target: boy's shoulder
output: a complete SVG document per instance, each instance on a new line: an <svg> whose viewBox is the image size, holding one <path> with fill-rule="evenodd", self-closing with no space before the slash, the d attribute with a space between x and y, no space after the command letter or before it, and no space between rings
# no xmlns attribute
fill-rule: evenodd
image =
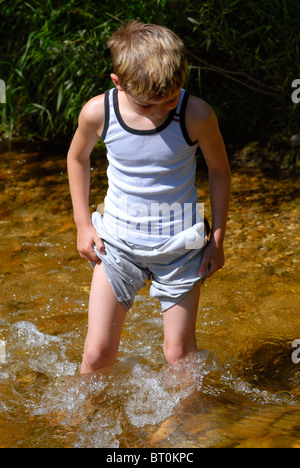
<svg viewBox="0 0 300 468"><path fill-rule="evenodd" d="M217 119L215 113L211 107L207 102L202 99L195 96L191 95L188 101L186 111L186 124L191 140L201 142L199 141L212 132L217 130L218 124Z"/></svg>
<svg viewBox="0 0 300 468"><path fill-rule="evenodd" d="M100 95L96 96L89 100L83 107L80 113L79 119L79 123L83 125L87 125L91 127L99 128L104 122L105 112L105 93Z"/></svg>
<svg viewBox="0 0 300 468"><path fill-rule="evenodd" d="M187 116L196 119L200 122L201 121L205 121L211 117L214 113L214 112L208 103L202 99L193 95L190 95L187 106Z"/></svg>

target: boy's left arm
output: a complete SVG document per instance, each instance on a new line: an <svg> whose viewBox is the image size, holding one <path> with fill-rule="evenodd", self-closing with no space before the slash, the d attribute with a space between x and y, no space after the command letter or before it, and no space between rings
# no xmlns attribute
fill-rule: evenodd
<svg viewBox="0 0 300 468"><path fill-rule="evenodd" d="M197 138L199 145L208 167L209 177L209 187L212 216L212 229L211 238L204 250L201 263L199 269L199 276L206 276L208 278L223 267L225 259L223 245L228 215L230 197L231 179L231 174L224 142L220 132L218 122L215 114L208 104L201 100L197 100L198 104L201 109L199 119L195 119L194 122L198 120L198 126L193 128L197 131Z"/></svg>

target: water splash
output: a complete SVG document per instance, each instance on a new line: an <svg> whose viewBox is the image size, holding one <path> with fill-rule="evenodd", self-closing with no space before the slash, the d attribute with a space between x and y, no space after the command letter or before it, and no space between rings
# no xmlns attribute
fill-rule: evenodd
<svg viewBox="0 0 300 468"><path fill-rule="evenodd" d="M16 323L11 326L11 332L8 343L8 360L12 363L14 368L21 366L23 369L25 364L33 371L39 372L51 377L58 377L64 375L74 375L77 369L77 364L68 361L66 353L67 347L71 345L74 337L74 333L69 333L59 336L54 336L45 334L39 331L35 325L29 322L22 321ZM20 361L19 356L23 355L23 361Z"/></svg>
<svg viewBox="0 0 300 468"><path fill-rule="evenodd" d="M183 365L170 368L153 369L135 358L122 359L110 373L105 375L97 373L85 376L75 376L65 379L61 378L51 383L42 398L39 407L32 410L32 417L45 417L65 426L73 435L72 447L119 447L118 436L124 432L124 428L131 428L133 432L137 429L143 429L160 423L172 415L184 400L192 391L201 386L205 361L202 357L197 359L198 371L195 370L195 361L193 365L193 371L184 369ZM189 374L189 383L187 384L187 374ZM197 379L192 379L197 373Z"/></svg>
<svg viewBox="0 0 300 468"><path fill-rule="evenodd" d="M6 343L6 364L0 364L0 413L6 420L28 428L22 439L24 446L44 447L49 446L116 448L133 438L136 444L148 445L167 429L170 434L179 413L179 423L185 427L186 418L190 425L208 424L211 412L215 413L215 425L220 417L220 427L226 426L221 416L235 420L238 411L245 416L254 409L290 403L292 396L256 385L251 375L251 381L247 380L249 372L241 371L242 365L236 368L231 364L221 365L211 353L203 351L172 367L155 364L144 356L121 356L112 371L105 374L99 373L83 376L78 375L78 363L70 357L75 348L81 349L82 341L78 333L73 332L57 335L43 333L31 322L21 321L11 325L2 322L0 329ZM254 359L258 354L256 349L250 355L255 370ZM244 356L242 361L249 364L249 359ZM190 434L188 441L196 443ZM171 446L172 439L168 438L167 445ZM157 428L156 438L151 438ZM183 437L179 431L178 437ZM297 376L296 383L300 382Z"/></svg>

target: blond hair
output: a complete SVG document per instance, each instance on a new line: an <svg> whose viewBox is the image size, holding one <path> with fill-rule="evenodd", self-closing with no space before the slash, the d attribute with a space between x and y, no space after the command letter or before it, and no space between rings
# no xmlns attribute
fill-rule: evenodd
<svg viewBox="0 0 300 468"><path fill-rule="evenodd" d="M178 36L170 30L165 27L151 24L145 24L135 21L123 25L112 36L108 44L112 57L114 70L124 90L133 96L146 97L150 100L159 100L171 97L183 87L187 73L187 61L185 48L182 42Z"/></svg>

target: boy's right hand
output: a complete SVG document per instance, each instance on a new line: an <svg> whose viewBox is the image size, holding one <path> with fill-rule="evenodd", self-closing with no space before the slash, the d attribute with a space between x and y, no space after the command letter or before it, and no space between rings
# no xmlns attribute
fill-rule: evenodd
<svg viewBox="0 0 300 468"><path fill-rule="evenodd" d="M105 254L105 248L104 244L102 240L98 235L96 230L92 224L90 226L78 227L77 236L77 248L79 252L80 256L88 261L92 261L97 263L101 263L101 261L96 254L94 250L94 246L96 246L100 253Z"/></svg>

